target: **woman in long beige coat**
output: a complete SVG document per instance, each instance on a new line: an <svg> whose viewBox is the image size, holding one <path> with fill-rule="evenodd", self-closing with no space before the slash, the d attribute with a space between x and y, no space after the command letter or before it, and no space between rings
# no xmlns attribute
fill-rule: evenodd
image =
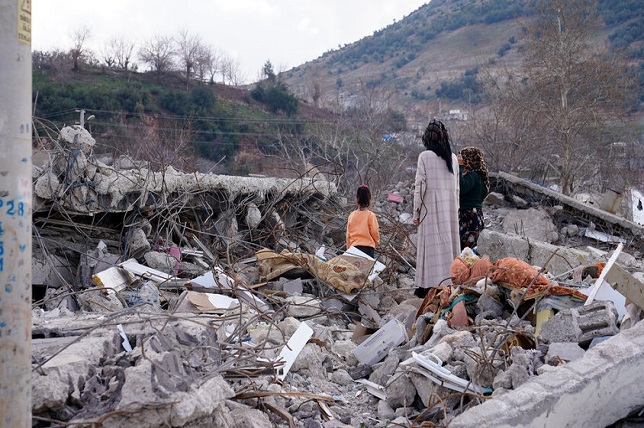
<svg viewBox="0 0 644 428"><path fill-rule="evenodd" d="M431 121L427 127L422 138L426 150L419 155L415 181L413 221L418 227L416 272L415 283L417 288L415 294L423 297L429 287L450 284L450 267L454 259L460 255L459 225L458 221L459 193L458 161L456 155L452 153L448 133L441 121Z"/></svg>

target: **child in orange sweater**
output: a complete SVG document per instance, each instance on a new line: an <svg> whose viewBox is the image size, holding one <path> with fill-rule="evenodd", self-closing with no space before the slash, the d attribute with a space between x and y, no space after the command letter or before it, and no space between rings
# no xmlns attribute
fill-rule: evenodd
<svg viewBox="0 0 644 428"><path fill-rule="evenodd" d="M373 258L375 258L375 248L379 243L380 238L378 221L374 213L368 209L371 201L371 192L367 185L362 185L358 187L356 195L357 209L352 212L348 217L346 237L346 245L347 249L353 246Z"/></svg>

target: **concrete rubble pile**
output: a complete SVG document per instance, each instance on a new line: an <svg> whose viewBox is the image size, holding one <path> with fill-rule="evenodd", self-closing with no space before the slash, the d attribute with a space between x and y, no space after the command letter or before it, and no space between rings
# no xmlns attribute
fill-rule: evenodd
<svg viewBox="0 0 644 428"><path fill-rule="evenodd" d="M424 299L414 297L415 237L411 222L412 184L400 182L374 205L383 229L377 261L344 249L344 225L349 207L331 183L308 179L286 180L187 174L166 168L162 173L123 159L111 163L92 154L93 139L83 128L63 128L61 146L35 168L33 358L33 426L247 427L524 426L605 426L628 417L639 417L643 407L644 342L641 227L612 216L544 195L530 199L512 179L496 176L496 191L488 197L485 213L489 226L480 237L477 253L465 251L452 265L452 285L435 286ZM597 234L628 239L626 243L597 239Z"/></svg>

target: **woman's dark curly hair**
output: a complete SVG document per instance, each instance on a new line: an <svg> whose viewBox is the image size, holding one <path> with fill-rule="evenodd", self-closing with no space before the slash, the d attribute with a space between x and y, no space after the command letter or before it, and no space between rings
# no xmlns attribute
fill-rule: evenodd
<svg viewBox="0 0 644 428"><path fill-rule="evenodd" d="M428 125L423 134L422 141L426 149L432 151L446 162L448 169L451 173L454 173L452 154L452 151L447 130L442 122L437 120L432 120Z"/></svg>

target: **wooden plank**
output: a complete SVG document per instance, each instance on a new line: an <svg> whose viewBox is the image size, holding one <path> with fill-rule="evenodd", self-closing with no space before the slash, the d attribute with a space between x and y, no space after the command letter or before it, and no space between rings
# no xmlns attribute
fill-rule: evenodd
<svg viewBox="0 0 644 428"><path fill-rule="evenodd" d="M629 301L633 303L641 309L644 309L644 284L619 265L614 265L606 275L605 280L617 291L626 297Z"/></svg>

